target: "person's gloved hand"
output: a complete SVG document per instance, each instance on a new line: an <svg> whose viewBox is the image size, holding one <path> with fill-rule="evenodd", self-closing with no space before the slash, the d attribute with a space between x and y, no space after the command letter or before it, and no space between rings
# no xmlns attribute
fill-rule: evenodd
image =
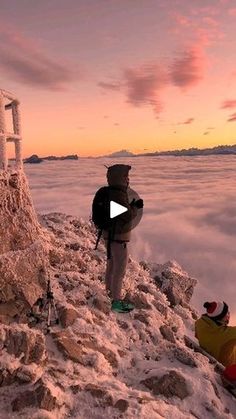
<svg viewBox="0 0 236 419"><path fill-rule="evenodd" d="M144 204L143 199L138 199L140 200L135 201L135 206L139 209L143 208L144 206Z"/></svg>
<svg viewBox="0 0 236 419"><path fill-rule="evenodd" d="M138 199L136 202L134 198L130 204L130 206L134 206L139 209L143 208L144 207L144 203L142 199Z"/></svg>

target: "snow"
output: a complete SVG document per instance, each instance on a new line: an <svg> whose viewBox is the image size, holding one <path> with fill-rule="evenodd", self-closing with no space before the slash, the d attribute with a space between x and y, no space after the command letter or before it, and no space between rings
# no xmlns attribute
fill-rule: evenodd
<svg viewBox="0 0 236 419"><path fill-rule="evenodd" d="M29 407L20 412L11 412L11 402L19 393L34 384L14 384L0 388L0 419L40 419L63 418L86 419L90 417L94 419L119 418L169 418L222 418L233 419L236 415L236 400L222 387L220 378L206 357L201 354L192 352L184 343L184 334L193 337L194 321L191 310L180 305L171 308L166 296L159 289L153 277L168 267L177 276L187 279L188 275L174 260L162 265L155 261L152 265L152 270L144 269L143 264L130 258L123 288L124 296L128 294L134 297L137 309L128 314L119 314L110 311L110 303L105 291L104 281L105 261L105 248L103 243L99 243L99 249L95 251L95 232L91 224L75 217L57 213L39 216L45 241L49 247L50 273L55 300L57 304L77 311L78 315L74 323L66 328L79 347L84 349L84 362L81 364L65 358L56 345L51 334L46 336L47 362L38 367L34 364L26 366L34 371L38 378L42 375L58 401L57 408L52 412ZM184 377L190 395L182 400L177 397L168 398L161 394L154 395L141 381L149 377L160 377L170 371L175 371ZM7 353L3 347L1 356L0 370L10 364L13 371L22 362ZM175 349L186 352L196 363L196 367L184 364L175 357ZM166 340L160 331L162 325L168 326L174 334L175 343ZM128 409L124 413L113 406L120 398L128 402ZM102 397L95 396L91 386L96 386L105 393ZM28 325L9 325L11 328L27 330ZM71 390L74 385L79 385L80 389L76 394ZM52 328L55 332L63 329L60 325ZM147 287L148 292L141 291L140 285ZM97 308L95 299L99 300L101 307ZM137 308L142 303L145 308Z"/></svg>

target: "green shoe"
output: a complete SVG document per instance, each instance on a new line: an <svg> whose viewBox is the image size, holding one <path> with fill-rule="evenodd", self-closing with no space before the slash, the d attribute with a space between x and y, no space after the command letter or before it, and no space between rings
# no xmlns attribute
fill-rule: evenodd
<svg viewBox="0 0 236 419"><path fill-rule="evenodd" d="M131 302L123 300L122 302L123 302L124 307L128 308L130 311L134 309L135 308L134 304L131 303Z"/></svg>
<svg viewBox="0 0 236 419"><path fill-rule="evenodd" d="M121 313L127 313L131 311L133 309L128 308L126 304L121 300L113 300L111 309L113 310L111 311L115 311Z"/></svg>

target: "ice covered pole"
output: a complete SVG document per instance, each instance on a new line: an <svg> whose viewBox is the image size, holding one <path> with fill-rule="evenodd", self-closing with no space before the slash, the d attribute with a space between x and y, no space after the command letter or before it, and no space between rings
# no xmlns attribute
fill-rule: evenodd
<svg viewBox="0 0 236 419"><path fill-rule="evenodd" d="M0 170L5 170L7 169L8 161L7 163L6 144L6 128L5 117L5 113L4 96L2 91L0 89Z"/></svg>
<svg viewBox="0 0 236 419"><path fill-rule="evenodd" d="M8 163L6 147L7 142L14 142L15 146L15 160L16 168L18 169L22 168L22 147L21 124L19 106L19 101L10 93L0 89L0 170L7 170L8 167ZM5 113L7 109L12 111L13 133L7 132ZM11 102L5 105L6 100Z"/></svg>
<svg viewBox="0 0 236 419"><path fill-rule="evenodd" d="M22 143L21 134L21 122L20 117L19 102L18 100L14 100L12 103L12 108L13 124L14 134L15 134L20 137L19 138L15 138L15 147L16 167L18 167L18 168L22 167L22 157L21 152L22 148L21 143Z"/></svg>

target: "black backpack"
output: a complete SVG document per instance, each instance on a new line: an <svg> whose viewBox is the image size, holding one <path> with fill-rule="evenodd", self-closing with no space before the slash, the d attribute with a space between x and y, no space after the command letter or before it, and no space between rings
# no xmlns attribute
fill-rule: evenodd
<svg viewBox="0 0 236 419"><path fill-rule="evenodd" d="M95 249L97 249L98 244L102 234L103 229L104 230L108 231L110 240L112 237L112 233L114 222L110 217L110 201L109 197L110 187L106 186L101 188L97 191L93 200L92 207L92 220L94 224L98 231L98 235L96 244Z"/></svg>

